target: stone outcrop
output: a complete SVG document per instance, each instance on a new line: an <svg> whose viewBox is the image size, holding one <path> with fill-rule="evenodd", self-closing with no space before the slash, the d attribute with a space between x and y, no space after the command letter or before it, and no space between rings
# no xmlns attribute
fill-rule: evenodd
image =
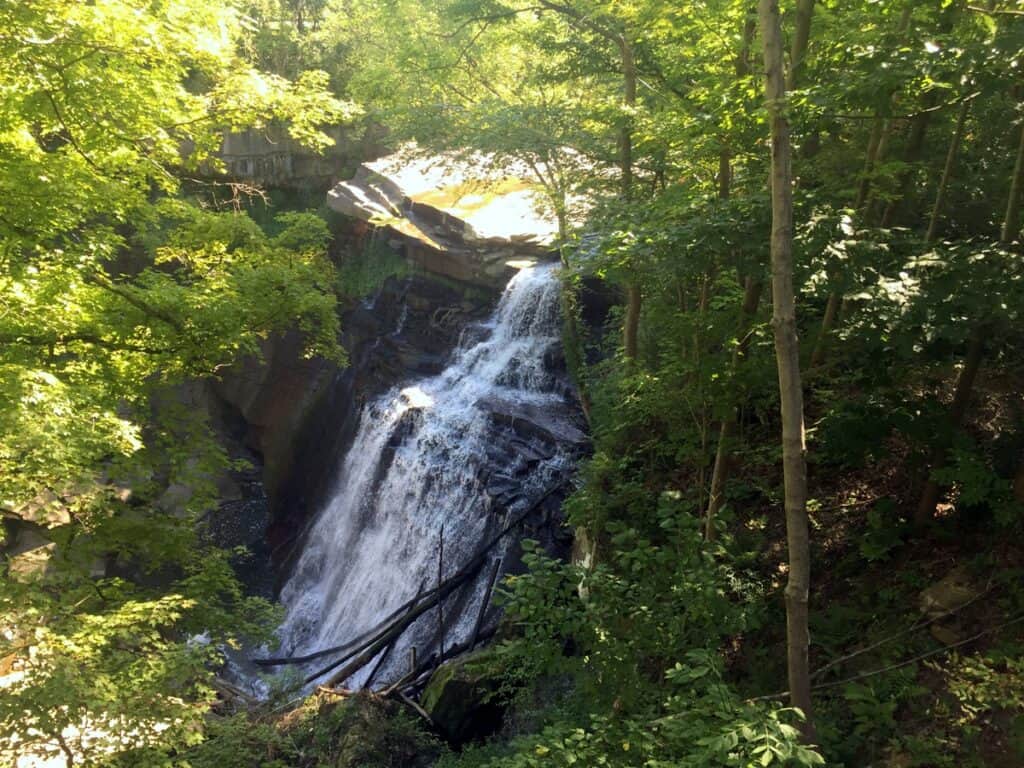
<svg viewBox="0 0 1024 768"><path fill-rule="evenodd" d="M225 134L218 156L228 176L234 180L251 182L260 186L281 189L326 190L340 178L344 178L362 159L379 153L377 146L381 130L356 130L337 126L327 128L326 133L334 140L334 144L321 153L306 149L289 137L283 126L274 125L261 128Z"/></svg>
<svg viewBox="0 0 1024 768"><path fill-rule="evenodd" d="M389 278L372 299L351 303L342 313L342 343L350 358L347 368L331 367L301 418L299 427L291 431L288 460L279 469L284 481L272 489L271 500L275 521L269 534L277 562L286 564L303 529L329 495L338 465L355 434L362 405L400 382L441 372L467 325L488 316L498 294L420 271L400 278Z"/></svg>
<svg viewBox="0 0 1024 768"><path fill-rule="evenodd" d="M331 208L355 220L355 239L338 243L339 261L365 246L367 236L386 243L412 263L409 273L387 279L373 296L347 302L341 309L342 344L350 360L345 369L321 360L302 359L300 338L292 333L266 342L262 360L244 361L208 388L222 412L219 422L237 454L250 459L262 474L265 496L245 476L236 479L227 508L222 510L219 543L259 549L252 540L255 528L230 522L233 515L261 513L266 521L263 573L286 574L303 532L331 492L340 462L353 438L362 405L400 382L441 373L458 344L492 311L500 293L517 268L551 256L550 245L555 223L534 216L533 190L507 175L474 180L477 169L464 166L458 171L426 161L403 166L395 157L362 165L351 180L335 186L328 195ZM481 478L493 505L504 506L514 501L533 466L550 457L555 445L567 441L584 452L587 440L579 414L528 413L510 403L488 403L496 433L488 478ZM568 548L552 521L558 510L556 498L525 525L529 534L555 550ZM566 389L567 402L574 400L562 356L556 353L545 365Z"/></svg>
<svg viewBox="0 0 1024 768"><path fill-rule="evenodd" d="M502 725L507 706L500 694L502 679L498 671L500 667L487 649L457 659L437 668L420 697L420 705L430 717L434 725L449 744L460 746L475 740L481 740L498 732Z"/></svg>
<svg viewBox="0 0 1024 768"><path fill-rule="evenodd" d="M334 186L328 193L328 204L333 210L384 230L392 247L404 251L408 258L429 272L473 284L502 287L518 267L535 259L550 258L558 227L552 215L543 213L543 197L539 190L514 169L492 170L490 160L483 156L461 159L451 156L417 157L405 152L361 164L353 177Z"/></svg>

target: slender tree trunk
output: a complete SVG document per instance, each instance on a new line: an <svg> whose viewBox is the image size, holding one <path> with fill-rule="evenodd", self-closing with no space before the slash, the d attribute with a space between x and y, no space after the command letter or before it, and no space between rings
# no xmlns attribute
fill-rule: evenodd
<svg viewBox="0 0 1024 768"><path fill-rule="evenodd" d="M627 200L631 198L633 181L632 152L632 110L635 106L637 93L637 71L633 46L624 34L619 36L618 41L623 79L623 94L622 103L626 113L621 119L619 135L619 160L621 176L622 196Z"/></svg>
<svg viewBox="0 0 1024 768"><path fill-rule="evenodd" d="M879 155L879 146L881 141L885 120L880 117L875 117L869 138L864 167L853 208L859 212L866 203L871 186L871 177Z"/></svg>
<svg viewBox="0 0 1024 768"><path fill-rule="evenodd" d="M783 49L778 0L759 0L766 75L766 98L771 128L772 228L771 243L773 323L780 392L786 518L789 570L786 589L788 678L791 703L804 712L803 736L810 744L816 741L810 690L808 613L810 580L810 557L802 386L801 382L793 278L793 216L791 154L788 120L785 109L786 90L783 74Z"/></svg>
<svg viewBox="0 0 1024 768"><path fill-rule="evenodd" d="M566 360L568 369L576 385L580 400L580 404L588 424L591 420L591 402L583 373L584 364L583 353L583 344L577 321L577 295L571 279L562 279L561 304L563 316ZM557 206L559 254L561 265L567 273L569 269L568 252L567 248L569 227L567 215L563 206Z"/></svg>
<svg viewBox="0 0 1024 768"><path fill-rule="evenodd" d="M1014 241L1018 236L1020 229L1020 215L1021 193L1024 182L1024 126L1022 126L1015 166L1008 202L1001 233L1001 242L1008 243Z"/></svg>
<svg viewBox="0 0 1024 768"><path fill-rule="evenodd" d="M983 360L986 332L982 326L978 326L972 335L968 345L966 361L958 377L957 384L949 414L949 421L954 430L960 427L966 414L972 390ZM941 486L930 476L925 484L914 518L915 527L922 528L932 520L941 494ZM938 445L933 452L930 462L932 469L943 466L946 456L946 445Z"/></svg>
<svg viewBox="0 0 1024 768"><path fill-rule="evenodd" d="M843 299L842 294L838 291L832 291L829 296L819 333L809 361L809 366L814 369L823 362L825 357L832 332L840 315Z"/></svg>
<svg viewBox="0 0 1024 768"><path fill-rule="evenodd" d="M989 328L983 323L979 323L975 327L968 344L966 360L957 380L957 384L949 414L949 419L953 430L959 428L964 419L976 378L982 364ZM1022 128L1020 140L1006 213L1002 227L1000 241L1004 244L1011 242L1019 233L1019 212L1021 188L1024 183L1024 128ZM926 482L914 517L915 527L921 529L933 519L936 507L941 497L941 486L930 476ZM943 466L946 459L946 446L940 445L934 450L929 464L932 470Z"/></svg>
<svg viewBox="0 0 1024 768"><path fill-rule="evenodd" d="M876 165L883 158L895 121L876 115L869 138L864 168L853 207L856 211L861 212L865 219L870 217L872 207L872 178ZM820 364L823 360L842 306L842 292L834 289L830 294L821 326L810 361L812 367ZM909 28L914 4L913 0L904 6L897 29L897 35L901 40ZM894 96L894 91L889 94L890 101Z"/></svg>
<svg viewBox="0 0 1024 768"><path fill-rule="evenodd" d="M890 227L905 202L910 195L914 174L913 164L917 163L922 153L931 116L930 109L936 105L938 100L938 93L933 89L927 93L922 102L923 111L914 118L908 138L904 153L904 161L908 166L899 175L897 196L887 203L879 224L884 228Z"/></svg>
<svg viewBox="0 0 1024 768"><path fill-rule="evenodd" d="M808 44L814 10L815 0L797 0L796 13L796 22L791 49L789 74L787 80L787 90L794 90L799 87L806 62Z"/></svg>
<svg viewBox="0 0 1024 768"><path fill-rule="evenodd" d="M896 120L892 118L883 120L876 151L875 165L882 163L885 159L889 143L892 138L896 124ZM865 223L876 223L880 218L879 201L876 195L877 189L872 180L869 180L869 191L863 205L862 217ZM891 98L895 101L895 95Z"/></svg>
<svg viewBox="0 0 1024 768"><path fill-rule="evenodd" d="M732 173L731 166L731 154L727 144L727 140L722 136L722 147L719 153L719 167L717 179L718 183L718 197L722 200L726 200L730 198Z"/></svg>
<svg viewBox="0 0 1024 768"><path fill-rule="evenodd" d="M940 182L938 187L929 225L925 239L928 244L933 243L937 236L939 220L945 205L948 188L955 166L957 154L964 135L967 118L970 110L970 101L965 99L961 105L958 115L956 126L949 146Z"/></svg>
<svg viewBox="0 0 1024 768"><path fill-rule="evenodd" d="M715 522L724 500L724 491L732 466L732 442L736 424L735 407L723 420L720 425L705 520L705 538L710 542L716 538ZM749 327L756 313L763 286L762 280L749 277L744 281L745 287L738 328L738 343L733 355L732 368L735 374L749 344ZM741 47L734 64L737 82L750 74L750 49L757 31L757 8L752 8L745 18ZM730 190L720 188L719 193L723 200L729 196Z"/></svg>
<svg viewBox="0 0 1024 768"><path fill-rule="evenodd" d="M741 45L734 62L734 69L737 81L741 80L750 74L750 48L756 33L757 24L755 12L750 12L745 18ZM718 195L721 200L729 199L731 192L732 173L731 164L731 151L729 144L728 136L723 135L720 139L721 147L719 154L718 189Z"/></svg>
<svg viewBox="0 0 1024 768"><path fill-rule="evenodd" d="M635 279L626 285L627 299L626 311L624 321L624 354L628 360L635 361L638 355L638 332L642 301L641 289Z"/></svg>
<svg viewBox="0 0 1024 768"><path fill-rule="evenodd" d="M885 148L892 129L892 120L886 119L877 112L869 140L864 173L859 186L854 208L859 211L866 209L869 199L874 168L884 155ZM909 0L905 5L900 17L897 27L896 34L897 41L901 41L909 29L916 0ZM888 97L890 101L894 98L895 89L890 91Z"/></svg>
<svg viewBox="0 0 1024 768"><path fill-rule="evenodd" d="M710 300L717 273L717 266L713 262L705 272L702 278L697 307L698 321L694 334L695 353L694 357L695 363L699 364L703 345L702 341L704 333L706 316L710 305Z"/></svg>
<svg viewBox="0 0 1024 768"><path fill-rule="evenodd" d="M787 79L787 89L791 91L799 88L803 82L808 54L808 44L814 12L815 0L797 0L796 15L796 21L790 56L790 67ZM801 154L808 158L815 156L820 149L820 133L817 127L812 127L800 148Z"/></svg>
<svg viewBox="0 0 1024 768"><path fill-rule="evenodd" d="M725 487L732 468L732 442L737 423L735 407L731 413L721 422L705 521L705 538L711 542L716 536L715 522L723 504ZM733 354L732 367L734 375L737 373L749 347L750 339L749 330L757 311L764 282L749 276L746 281L744 296L738 328L738 342Z"/></svg>
<svg viewBox="0 0 1024 768"><path fill-rule="evenodd" d="M621 196L627 202L632 199L633 183L632 110L635 106L637 93L637 73L633 47L627 37L623 34L617 38L620 53L623 81L623 106L626 112L622 118L619 139L619 158L621 178ZM623 347L626 358L631 362L636 360L638 353L638 333L642 302L642 294L636 277L632 277L626 287L627 303L623 332Z"/></svg>
<svg viewBox="0 0 1024 768"><path fill-rule="evenodd" d="M734 63L734 69L738 81L750 75L751 59L751 49L757 30L757 8L751 4L745 18L740 51Z"/></svg>

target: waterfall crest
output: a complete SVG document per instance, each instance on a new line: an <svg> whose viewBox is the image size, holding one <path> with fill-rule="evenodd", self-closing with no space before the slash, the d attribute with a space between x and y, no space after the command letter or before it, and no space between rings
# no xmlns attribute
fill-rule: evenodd
<svg viewBox="0 0 1024 768"><path fill-rule="evenodd" d="M560 343L559 283L552 265L524 268L510 281L491 319L468 330L450 365L440 374L393 390L363 407L355 439L342 462L335 489L307 533L304 547L280 596L286 614L280 633L284 655L301 655L344 644L370 630L419 591L436 585L443 528L443 576L453 574L477 553L484 541L567 471L584 436L573 423L575 409L561 377L552 369L551 358ZM422 659L439 648L438 611L431 610L404 632L374 678L374 685L397 678L407 670L407 648L415 645ZM445 648L467 639L485 597L478 579L443 604ZM372 663L348 680L351 688L364 685ZM539 422L544 426L524 431L526 422ZM491 556L501 556L505 541Z"/></svg>

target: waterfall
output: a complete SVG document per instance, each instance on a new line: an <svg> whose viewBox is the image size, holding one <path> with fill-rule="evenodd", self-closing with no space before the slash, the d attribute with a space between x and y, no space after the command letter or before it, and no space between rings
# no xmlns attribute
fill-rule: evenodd
<svg viewBox="0 0 1024 768"><path fill-rule="evenodd" d="M552 265L524 268L510 281L491 319L468 329L449 366L440 374L399 387L367 404L362 411L356 435L341 465L333 492L306 534L303 550L279 596L286 612L280 632L282 655L302 655L346 643L368 632L420 590L436 586L443 528L443 573L448 576L478 553L483 542L567 471L574 444L580 443L583 435L571 424L575 408L549 359L560 343L559 284ZM404 632L375 676L374 685L398 678L408 670L408 648L415 645L422 659L438 649L438 610L431 610ZM484 598L481 576L461 593L448 598L442 606L445 648L468 639ZM365 686L372 663L348 680L350 687ZM329 657L311 664L306 673L323 667ZM532 421L542 425L524 433L522 425ZM511 543L505 542L491 555L498 558Z"/></svg>

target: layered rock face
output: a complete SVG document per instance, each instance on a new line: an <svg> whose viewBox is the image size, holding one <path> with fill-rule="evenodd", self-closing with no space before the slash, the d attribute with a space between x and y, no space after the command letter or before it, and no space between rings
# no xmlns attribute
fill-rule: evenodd
<svg viewBox="0 0 1024 768"><path fill-rule="evenodd" d="M330 495L318 510L280 595L286 617L280 631L282 653L313 660L304 670L310 683L349 660L349 646L386 625L429 586L459 578L441 605L429 603L392 639L393 653L373 666L370 656L338 673L350 688L395 682L409 671L409 651L416 649L420 658L441 657L473 645L490 627L497 614L490 603L489 573L516 571L520 554L518 542L525 535L544 541L552 553L563 553L568 542L554 515L587 439L560 354L560 283L551 264L525 268L509 282L496 309L485 321L470 326L440 372L409 378L363 405L354 438L333 477Z"/></svg>
<svg viewBox="0 0 1024 768"><path fill-rule="evenodd" d="M557 232L557 221L545 208L542 192L527 179L526 169L495 168L491 159L480 154L466 158L409 155L409 150L360 165L354 177L336 185L328 192L328 205L335 211L383 229L392 247L403 249L410 259L427 271L472 284L502 287L522 264L549 257Z"/></svg>
<svg viewBox="0 0 1024 768"><path fill-rule="evenodd" d="M355 131L339 127L327 128L326 133L334 140L334 144L322 153L306 149L290 138L282 126L272 125L259 130L253 129L226 134L218 155L230 177L237 180L249 181L264 187L283 189L300 189L325 190L349 172L365 157L380 154L377 145L381 132L372 128L366 130L357 138Z"/></svg>
<svg viewBox="0 0 1024 768"><path fill-rule="evenodd" d="M493 310L507 282L521 267L553 258L549 247L556 225L536 212L536 192L521 180L489 172L476 179L478 169L465 164L452 166L444 159L409 161L394 157L362 165L353 178L334 187L328 195L330 207L356 220L354 229L402 254L412 267L408 274L387 279L374 295L342 308L342 341L351 362L344 370L323 361L301 359L299 337L289 335L269 342L262 363L246 362L211 388L211 395L234 416L233 440L260 463L270 518L265 534L278 573L286 576L307 527L338 484L341 462L354 438L362 406L396 386L442 373L459 346L469 343ZM487 491L507 504L516 498L534 463L548 459L557 444L586 444L559 346L548 351L544 362L565 397L568 418L562 419L491 393L479 406L489 413L495 431L509 438L493 441L489 449ZM553 544L558 537L553 527L537 518L532 534ZM222 539L221 543L254 546L252 525L233 525L250 540ZM352 253L366 243L348 242L341 250ZM557 509L556 498L545 509Z"/></svg>

